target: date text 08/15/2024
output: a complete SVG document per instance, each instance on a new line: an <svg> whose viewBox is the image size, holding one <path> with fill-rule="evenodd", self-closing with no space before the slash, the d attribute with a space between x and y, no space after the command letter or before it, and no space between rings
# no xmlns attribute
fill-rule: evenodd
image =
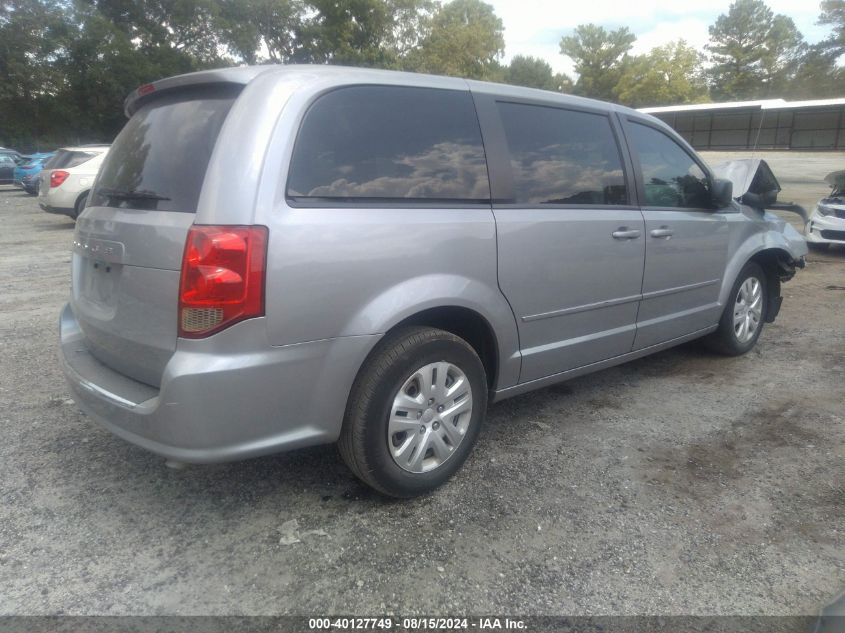
<svg viewBox="0 0 845 633"><path fill-rule="evenodd" d="M451 618L437 617L406 617L402 618L382 617L367 618L363 617L343 618L309 618L308 625L309 630L339 630L343 631L362 630L387 630L396 629L410 631L441 630L463 630L474 629L491 631L518 630L526 630L525 621L518 619L491 617L468 618L464 617Z"/></svg>

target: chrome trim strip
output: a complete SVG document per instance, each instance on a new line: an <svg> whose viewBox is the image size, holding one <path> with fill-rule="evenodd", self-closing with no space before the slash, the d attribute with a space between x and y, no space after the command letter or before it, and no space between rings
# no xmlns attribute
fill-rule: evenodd
<svg viewBox="0 0 845 633"><path fill-rule="evenodd" d="M634 295L630 296L588 304L542 313L531 315L522 316L520 320L527 322L578 313L591 310L615 306L638 301L642 298L642 295Z"/></svg>
<svg viewBox="0 0 845 633"><path fill-rule="evenodd" d="M701 288L720 283L721 279L712 280L661 290L649 292L642 295L642 299L650 299Z"/></svg>
<svg viewBox="0 0 845 633"><path fill-rule="evenodd" d="M642 300L655 298L696 289L702 288L720 283L722 279L715 279L706 281L635 295L567 308L548 312L522 316L521 321L528 322L562 316L624 304Z"/></svg>

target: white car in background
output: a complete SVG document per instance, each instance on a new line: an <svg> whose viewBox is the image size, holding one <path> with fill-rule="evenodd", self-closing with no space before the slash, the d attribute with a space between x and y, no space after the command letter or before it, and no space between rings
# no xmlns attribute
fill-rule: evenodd
<svg viewBox="0 0 845 633"><path fill-rule="evenodd" d="M831 244L838 244L845 245L845 170L829 173L824 179L832 188L831 194L818 202L815 209L809 218L805 226L805 237L809 247L820 250L827 250Z"/></svg>
<svg viewBox="0 0 845 633"><path fill-rule="evenodd" d="M41 180L39 188L39 206L47 212L67 215L75 219L85 207L90 190L109 149L109 145L86 145L59 149L56 153L45 165L40 175Z"/></svg>

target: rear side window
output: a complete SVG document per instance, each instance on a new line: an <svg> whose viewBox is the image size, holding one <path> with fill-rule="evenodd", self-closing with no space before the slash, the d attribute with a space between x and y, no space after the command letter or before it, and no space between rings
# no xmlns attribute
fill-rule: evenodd
<svg viewBox="0 0 845 633"><path fill-rule="evenodd" d="M527 204L624 205L628 203L624 172L618 146L608 116L551 107L500 102L498 106L508 144L512 171L515 203Z"/></svg>
<svg viewBox="0 0 845 633"><path fill-rule="evenodd" d="M59 150L48 162L46 166L52 169L72 168L82 164L87 161L96 156L99 152L72 151L68 150Z"/></svg>
<svg viewBox="0 0 845 633"><path fill-rule="evenodd" d="M705 173L692 157L680 145L665 134L648 126L632 122L628 129L634 150L639 160L645 197L643 206L658 207L708 209L712 207L712 198L709 191L709 182Z"/></svg>
<svg viewBox="0 0 845 633"><path fill-rule="evenodd" d="M485 156L473 102L469 92L432 89L385 86L357 86L334 90L320 97L307 112L296 141L287 186L287 195L295 201L322 201L328 203L372 200L480 202L490 198Z"/></svg>
<svg viewBox="0 0 845 633"><path fill-rule="evenodd" d="M214 85L162 94L139 108L116 138L100 170L90 205L195 213L210 157L221 128L240 90L238 86Z"/></svg>

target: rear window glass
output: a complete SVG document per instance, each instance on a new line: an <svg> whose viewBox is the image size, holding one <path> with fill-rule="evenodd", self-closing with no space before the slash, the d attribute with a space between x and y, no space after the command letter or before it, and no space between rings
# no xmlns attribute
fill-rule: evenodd
<svg viewBox="0 0 845 633"><path fill-rule="evenodd" d="M420 201L487 201L490 195L485 156L473 101L468 92L422 88L386 86L357 86L334 90L319 98L306 114L296 142L289 175L287 195L295 200L306 199L334 202L371 200Z"/></svg>
<svg viewBox="0 0 845 633"><path fill-rule="evenodd" d="M515 202L526 204L622 205L629 203L620 153L608 117L604 115L548 107L501 102L498 106L508 142L513 179Z"/></svg>
<svg viewBox="0 0 845 633"><path fill-rule="evenodd" d="M78 166L96 156L100 152L89 152L79 151L59 150L48 162L47 166L52 169L71 168Z"/></svg>
<svg viewBox="0 0 845 633"><path fill-rule="evenodd" d="M216 85L162 94L140 107L116 138L100 170L96 187L90 205L99 206L184 212L195 212L210 157L221 128L241 88L237 86Z"/></svg>

